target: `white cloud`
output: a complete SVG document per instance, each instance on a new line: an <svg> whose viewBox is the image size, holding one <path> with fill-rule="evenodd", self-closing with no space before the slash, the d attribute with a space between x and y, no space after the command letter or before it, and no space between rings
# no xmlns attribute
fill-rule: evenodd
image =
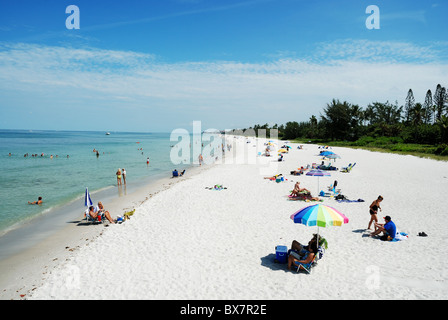
<svg viewBox="0 0 448 320"><path fill-rule="evenodd" d="M0 93L10 105L18 104L30 111L38 109L33 118L54 117L56 106L62 117L57 123L65 123L75 129L78 115L84 109L94 116L100 116L121 130L144 130L143 126L149 122L161 130L182 126L194 120L203 120L206 126L217 128L228 128L268 122L307 121L312 114L317 116L331 99L336 98L358 104L362 107L373 101L404 101L408 89L412 88L418 101L423 101L426 91L445 81L448 73L447 61L442 62L436 46L426 48L406 43L380 43L365 41L342 41L344 42L322 44L311 58L283 58L262 63L242 63L230 61L167 63L158 62L152 55L133 52L104 50L92 48L77 49L24 44L0 44ZM12 122L17 114L6 108L5 102L0 102L3 115ZM124 108L128 117L116 120L113 115L123 113ZM23 105L33 100L33 106Z"/></svg>

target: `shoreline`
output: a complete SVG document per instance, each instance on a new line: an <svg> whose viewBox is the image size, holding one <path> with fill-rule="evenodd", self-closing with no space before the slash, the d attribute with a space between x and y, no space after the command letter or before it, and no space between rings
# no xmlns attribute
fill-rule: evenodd
<svg viewBox="0 0 448 320"><path fill-rule="evenodd" d="M448 189L448 179L444 174L448 168L448 164L409 156L390 155L336 147L342 158L334 163L339 168L354 162L358 163L350 173L332 172L330 177L295 176L289 175L290 170L311 163L319 163L317 145L307 145L299 151L292 142L293 149L278 163L276 157L259 159L264 161L253 164L247 159L197 168L196 173L170 183L170 178L149 196L143 189L135 198L139 198L136 214L122 225L104 228L87 241L79 235L79 248L60 249L56 261L47 254L46 259L52 265L45 265L36 259L32 267L39 265L41 269L13 284L20 291L8 291L17 299L41 300L46 299L69 300L87 299L116 300L252 300L351 299L355 300L400 299L445 299L448 288L448 275L445 271L444 262L447 255L446 230L441 223L435 223L443 218L447 200L442 196ZM339 202L332 198L322 198L324 204L335 208L349 217L349 223L340 227L321 228L320 232L330 244L323 258L309 275L288 271L285 265L275 262L275 246L280 245L290 246L292 240L307 241L318 229L292 223L290 215L305 206L316 204L302 201L288 201L288 194L298 180L315 195L317 189L324 189L335 180L349 199L364 199L362 202ZM382 216L391 215L398 231L407 233L410 238L394 243L386 242L370 237L366 228L369 220L368 206L380 194L385 198L378 218L382 223ZM266 179L266 165L272 166L287 179L279 183ZM416 247L424 249L429 258L416 262ZM227 187L221 191L210 191L210 187L217 183ZM92 267L102 277L88 277ZM428 238L416 236L421 230L429 234ZM256 151L243 140L239 145ZM418 196L410 190L420 185ZM106 209L112 208L112 203L106 203ZM423 219L424 214L432 219Z"/></svg>
<svg viewBox="0 0 448 320"><path fill-rule="evenodd" d="M83 216L82 212L85 208L77 203L82 200L76 199L69 203L71 210L56 222L49 222L62 210L57 210L47 215L41 215L3 235L1 240L5 248L0 260L0 300L25 299L37 287L45 281L45 276L62 261L69 260L73 252L95 240L110 228L118 228L122 225L111 225L107 220L102 224L83 224ZM153 177L142 180L130 187L131 191L125 191L125 195L120 195L123 191L118 191L118 196L116 193L119 186L113 186L91 193L92 198L102 201L114 220L117 215L121 215L140 206L153 196L179 182L187 179L214 165L199 167L191 164L187 169L185 176L175 178L167 177L162 173L157 175L155 181L150 181ZM33 230L33 235L29 237L29 229L42 226L42 233ZM58 230L49 230L44 224L52 223ZM27 239L15 246L15 241L22 237ZM6 247L8 242L13 243L10 247Z"/></svg>

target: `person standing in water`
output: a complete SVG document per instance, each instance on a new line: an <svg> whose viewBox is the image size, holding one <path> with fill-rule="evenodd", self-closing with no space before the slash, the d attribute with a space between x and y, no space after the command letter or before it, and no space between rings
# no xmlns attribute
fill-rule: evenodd
<svg viewBox="0 0 448 320"><path fill-rule="evenodd" d="M123 183L126 185L126 172L124 167L122 170Z"/></svg>
<svg viewBox="0 0 448 320"><path fill-rule="evenodd" d="M122 185L121 179L122 177L122 173L120 169L121 168L119 168L116 173L117 179L117 185Z"/></svg>

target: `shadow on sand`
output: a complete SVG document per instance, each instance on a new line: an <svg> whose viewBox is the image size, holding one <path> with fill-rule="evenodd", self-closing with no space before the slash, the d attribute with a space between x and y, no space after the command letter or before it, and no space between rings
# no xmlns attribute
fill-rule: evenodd
<svg viewBox="0 0 448 320"><path fill-rule="evenodd" d="M261 265L275 271L279 270L281 271L290 272L287 268L287 264L285 263L278 263L276 259L276 254L270 254L266 256L261 258Z"/></svg>

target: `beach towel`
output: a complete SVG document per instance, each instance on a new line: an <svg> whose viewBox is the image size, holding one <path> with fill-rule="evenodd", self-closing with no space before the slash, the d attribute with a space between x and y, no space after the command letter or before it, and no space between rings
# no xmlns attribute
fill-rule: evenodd
<svg viewBox="0 0 448 320"><path fill-rule="evenodd" d="M219 191L222 190L227 189L227 187L223 187L222 185L216 185L213 187L207 187L204 189L215 190Z"/></svg>
<svg viewBox="0 0 448 320"><path fill-rule="evenodd" d="M395 238L390 242L396 242L408 239L408 234L407 234L403 232L397 232Z"/></svg>
<svg viewBox="0 0 448 320"><path fill-rule="evenodd" d="M343 202L350 202L348 203L353 202L364 202L364 201L363 199L353 200L344 199L340 200L335 200L340 203Z"/></svg>
<svg viewBox="0 0 448 320"><path fill-rule="evenodd" d="M318 202L322 202L325 200L321 199L317 200L305 197L296 197L288 196L288 199L291 201L300 201L311 202L309 201Z"/></svg>

